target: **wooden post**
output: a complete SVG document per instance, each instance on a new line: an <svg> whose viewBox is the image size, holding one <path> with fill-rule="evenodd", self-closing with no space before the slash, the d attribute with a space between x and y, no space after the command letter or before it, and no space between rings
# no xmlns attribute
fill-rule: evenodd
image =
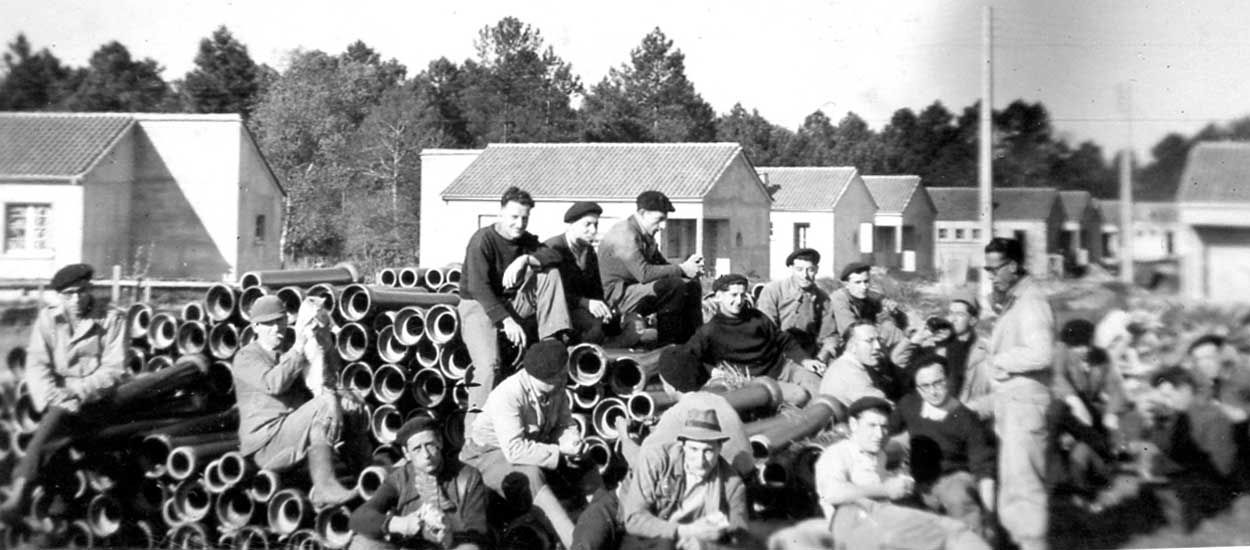
<svg viewBox="0 0 1250 550"><path fill-rule="evenodd" d="M152 284L151 280L146 280L146 279L142 281L143 287L143 302L151 305L151 294Z"/></svg>
<svg viewBox="0 0 1250 550"><path fill-rule="evenodd" d="M111 303L115 306L120 302L120 292L121 266L116 264L112 266L111 297Z"/></svg>
<svg viewBox="0 0 1250 550"><path fill-rule="evenodd" d="M992 121L993 97L993 37L992 8L988 5L983 8L982 35L982 73L979 124L979 159L978 182L979 226L987 242L993 238L992 173L993 130ZM992 289L990 277L980 272L979 297L983 304L988 304ZM981 311L991 311L987 306Z"/></svg>

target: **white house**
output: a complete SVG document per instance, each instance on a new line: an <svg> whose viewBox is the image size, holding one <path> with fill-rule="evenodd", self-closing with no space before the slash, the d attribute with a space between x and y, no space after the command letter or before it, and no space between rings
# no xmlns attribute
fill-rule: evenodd
<svg viewBox="0 0 1250 550"><path fill-rule="evenodd" d="M863 180L878 207L874 220L875 229L874 242L874 264L905 271L919 271L928 272L934 268L934 242L933 238L936 209L919 176L909 175L892 175L888 176L864 176Z"/></svg>
<svg viewBox="0 0 1250 550"><path fill-rule="evenodd" d="M1182 292L1190 297L1216 299L1223 301L1250 301L1250 143L1209 142L1197 144L1190 152L1177 194L1177 208L1182 252L1181 261L1181 278Z"/></svg>
<svg viewBox="0 0 1250 550"><path fill-rule="evenodd" d="M0 261L0 278L48 278L63 264L85 262L104 272L114 264L155 277L217 280L249 270L279 267L284 191L238 115L83 113L0 113L0 201L3 205L5 236Z"/></svg>
<svg viewBox="0 0 1250 550"><path fill-rule="evenodd" d="M1027 268L1041 276L1046 276L1060 266L1053 265L1059 241L1059 234L1065 218L1057 190L1053 188L995 188L993 192L993 232L995 237L1014 238L1021 241L1025 249ZM979 206L978 189L974 187L931 187L927 190L937 208L935 244L939 271L958 280L964 280L968 271L978 271L984 264L983 250L990 238L981 234L979 226Z"/></svg>
<svg viewBox="0 0 1250 550"><path fill-rule="evenodd" d="M836 276L845 265L854 261L871 260L873 221L877 208L856 168L852 167L759 167L757 171L768 189L772 191L770 276L775 279L786 276L785 258L795 249L807 247L818 250L822 255L822 275Z"/></svg>
<svg viewBox="0 0 1250 550"><path fill-rule="evenodd" d="M1177 235L1179 228L1177 217L1177 206L1175 202L1144 201L1134 201L1132 205L1132 218L1131 235L1132 253L1135 260L1148 262L1171 259L1180 253ZM1121 237L1121 216L1119 199L1096 200L1103 222L1103 246L1104 262L1112 261L1119 256Z"/></svg>
<svg viewBox="0 0 1250 550"><path fill-rule="evenodd" d="M572 203L583 200L597 201L605 209L600 224L600 233L635 212L635 197L644 190L657 190L666 194L676 206L659 241L667 256L679 261L695 252L702 252L709 273L735 272L762 279L769 273L769 194L738 143L675 143L651 144L588 143L492 144L481 150L427 150L422 152L422 178L420 260L426 266L463 261L466 244L474 231L495 221L502 192L513 184L531 193L537 203L530 217L529 231L544 239L564 231L563 214Z"/></svg>
<svg viewBox="0 0 1250 550"><path fill-rule="evenodd" d="M1101 212L1097 207L1092 196L1088 191L1078 190L1065 190L1059 192L1060 200L1064 210L1065 217L1060 237L1059 249L1061 253L1069 254L1075 265L1082 266L1099 262L1103 254L1102 246L1103 240L1101 232L1103 225Z"/></svg>

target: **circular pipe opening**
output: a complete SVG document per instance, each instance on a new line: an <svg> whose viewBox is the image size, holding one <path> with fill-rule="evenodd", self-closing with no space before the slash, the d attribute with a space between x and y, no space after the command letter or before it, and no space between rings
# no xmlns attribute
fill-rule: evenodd
<svg viewBox="0 0 1250 550"><path fill-rule="evenodd" d="M444 273L439 269L435 268L425 269L423 276L424 285L431 290L436 289L443 285L445 281Z"/></svg>
<svg viewBox="0 0 1250 550"><path fill-rule="evenodd" d="M165 350L171 347L176 343L177 333L177 320L171 315L167 313L161 313L153 316L149 324L148 335L150 345L155 349Z"/></svg>
<svg viewBox="0 0 1250 550"><path fill-rule="evenodd" d="M132 347L126 350L126 369L133 374L143 373L146 366L146 355L143 350Z"/></svg>
<svg viewBox="0 0 1250 550"><path fill-rule="evenodd" d="M767 460L770 456L771 453L769 447L768 440L758 436L752 436L749 440L753 457L758 461Z"/></svg>
<svg viewBox="0 0 1250 550"><path fill-rule="evenodd" d="M280 288L275 295L282 301L284 308L288 314L294 314L298 312L299 306L303 299L304 292L301 288L293 286Z"/></svg>
<svg viewBox="0 0 1250 550"><path fill-rule="evenodd" d="M644 384L642 369L634 359L630 358L620 358L615 361L612 371L609 377L609 382L614 392L619 395L627 395L635 392L641 389Z"/></svg>
<svg viewBox="0 0 1250 550"><path fill-rule="evenodd" d="M252 287L259 286L261 283L259 275L255 272L246 272L240 279L240 286L245 289Z"/></svg>
<svg viewBox="0 0 1250 550"><path fill-rule="evenodd" d="M398 271L398 286L405 288L411 288L417 286L419 277L416 269L412 268L404 268Z"/></svg>
<svg viewBox="0 0 1250 550"><path fill-rule="evenodd" d="M418 364L424 368L435 368L439 366L442 352L440 347L427 338L421 338L416 345L415 350L415 357Z"/></svg>
<svg viewBox="0 0 1250 550"><path fill-rule="evenodd" d="M323 299L323 307L329 312L334 313L338 301L335 289L332 285L321 283L308 288L305 296L319 297ZM298 304L296 304L294 312L298 310Z"/></svg>
<svg viewBox="0 0 1250 550"><path fill-rule="evenodd" d="M128 310L128 329L129 337L133 339L139 339L146 338L148 333L148 329L153 313L151 309L148 305L140 303L132 305Z"/></svg>
<svg viewBox="0 0 1250 550"><path fill-rule="evenodd" d="M577 386L572 388L574 405L584 409L592 409L602 400L602 389L598 386Z"/></svg>
<svg viewBox="0 0 1250 550"><path fill-rule="evenodd" d="M368 350L369 338L366 329L360 325L355 323L349 323L342 326L336 339L337 349L342 359L346 361L358 361L364 357Z"/></svg>
<svg viewBox="0 0 1250 550"><path fill-rule="evenodd" d="M426 316L426 334L429 339L438 344L446 344L456 337L459 332L459 323L458 314L454 308L445 304L438 304L431 307Z"/></svg>
<svg viewBox="0 0 1250 550"><path fill-rule="evenodd" d="M420 340L425 331L425 313L421 310L414 307L408 307L401 310L396 314L394 326L395 335L399 342L405 345L410 346L416 345Z"/></svg>
<svg viewBox="0 0 1250 550"><path fill-rule="evenodd" d="M165 464L168 459L171 450L167 439L159 437L146 437L140 442L137 457L146 477L153 478L163 475L165 470Z"/></svg>
<svg viewBox="0 0 1250 550"><path fill-rule="evenodd" d="M759 471L760 480L763 484L771 486L783 486L789 481L789 475L787 469L781 464L774 462L768 462Z"/></svg>
<svg viewBox="0 0 1250 550"><path fill-rule="evenodd" d="M89 502L87 515L89 520L89 524L94 535L101 537L108 537L114 534L120 529L122 521L122 514L120 506L113 498L103 495L98 495Z"/></svg>
<svg viewBox="0 0 1250 550"><path fill-rule="evenodd" d="M398 280L396 270L392 268L384 268L378 272L378 280L381 285L392 287L397 286Z"/></svg>
<svg viewBox="0 0 1250 550"><path fill-rule="evenodd" d="M467 386L462 381L454 385L452 389L452 396L453 402L459 409L467 410L469 405L469 394Z"/></svg>
<svg viewBox="0 0 1250 550"><path fill-rule="evenodd" d="M650 395L643 393L639 393L629 396L627 403L627 408L631 417L636 420L641 420L653 416L655 412L655 405Z"/></svg>
<svg viewBox="0 0 1250 550"><path fill-rule="evenodd" d="M181 447L171 451L168 457L166 465L166 470L172 478L179 480L185 479L191 475L195 468L195 457L191 455L190 451L185 447Z"/></svg>
<svg viewBox="0 0 1250 550"><path fill-rule="evenodd" d="M444 348L440 357L442 364L442 371L445 376L450 379L459 380L463 379L472 363L472 359L466 347L461 345L457 346Z"/></svg>
<svg viewBox="0 0 1250 550"><path fill-rule="evenodd" d="M205 310L211 320L218 322L228 320L236 311L238 303L234 289L227 285L218 283L209 288L205 296Z"/></svg>
<svg viewBox="0 0 1250 550"><path fill-rule="evenodd" d="M239 347L239 333L233 324L227 323L218 323L211 328L209 332L209 351L215 358L222 359L231 359Z"/></svg>
<svg viewBox="0 0 1250 550"><path fill-rule="evenodd" d="M250 311L256 301L270 293L268 288L261 286L252 286L244 289L238 299L238 308L241 320L249 321L251 317Z"/></svg>
<svg viewBox="0 0 1250 550"><path fill-rule="evenodd" d="M359 397L366 397L370 392L373 385L373 375L367 364L359 362L349 363L340 376L340 385L347 388Z"/></svg>
<svg viewBox="0 0 1250 550"><path fill-rule="evenodd" d="M193 301L185 304L182 308L180 314L181 319L185 321L191 321L204 322L206 318L203 306L199 302Z"/></svg>
<svg viewBox="0 0 1250 550"><path fill-rule="evenodd" d="M625 406L618 398L609 398L601 401L595 408L592 415L592 422L599 435L606 439L616 439L619 435L614 426L618 418L627 418L627 412Z"/></svg>
<svg viewBox="0 0 1250 550"><path fill-rule="evenodd" d="M376 466L372 466L363 470L358 477L356 491L363 499L368 500L380 489L385 477L385 469Z"/></svg>
<svg viewBox="0 0 1250 550"><path fill-rule="evenodd" d="M249 489L249 495L255 502L267 502L272 498L277 489L278 483L276 476L273 472L266 470L262 470L253 477L251 485Z"/></svg>
<svg viewBox="0 0 1250 550"><path fill-rule="evenodd" d="M174 363L172 357L161 355L159 356L150 357L146 366L146 372L154 372L166 369L172 367Z"/></svg>
<svg viewBox="0 0 1250 550"><path fill-rule="evenodd" d="M445 279L447 283L460 283L462 276L462 269L455 267L446 268Z"/></svg>
<svg viewBox="0 0 1250 550"><path fill-rule="evenodd" d="M176 337L178 352L183 355L191 355L203 353L207 344L207 333L203 324L197 321L188 321L181 324L178 328Z"/></svg>
<svg viewBox="0 0 1250 550"><path fill-rule="evenodd" d="M438 372L428 369L423 369L414 376L412 393L419 406L430 408L436 407L444 401L448 390L446 380Z"/></svg>
<svg viewBox="0 0 1250 550"><path fill-rule="evenodd" d="M246 466L244 459L237 453L231 452L223 455L217 462L217 470L222 480L228 484L233 485L239 482L245 474Z"/></svg>

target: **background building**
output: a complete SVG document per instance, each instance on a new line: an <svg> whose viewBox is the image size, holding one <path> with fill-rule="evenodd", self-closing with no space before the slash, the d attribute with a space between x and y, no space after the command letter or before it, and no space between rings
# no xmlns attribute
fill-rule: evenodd
<svg viewBox="0 0 1250 550"><path fill-rule="evenodd" d="M836 276L847 263L871 259L873 222L877 207L857 170L851 167L763 167L756 169L767 188L772 191L770 276L775 279L786 276L785 258L795 249L809 247L822 253L822 276Z"/></svg>
<svg viewBox="0 0 1250 550"><path fill-rule="evenodd" d="M1057 191L1052 188L995 188L993 198L994 236L1020 239L1025 246L1027 267L1033 272L1043 277L1057 269L1059 236L1065 219ZM981 234L979 226L979 206L978 189L974 187L932 187L927 190L937 208L935 238L938 269L944 277L959 281L966 280L969 270L979 270L984 264L983 250L989 239Z"/></svg>
<svg viewBox="0 0 1250 550"><path fill-rule="evenodd" d="M1102 219L1101 211L1097 207L1090 193L1082 190L1067 190L1059 192L1060 200L1064 210L1065 220L1059 236L1059 252L1066 255L1075 266L1082 266L1099 262L1103 256Z"/></svg>
<svg viewBox="0 0 1250 550"><path fill-rule="evenodd" d="M875 265L905 271L930 271L934 268L933 235L936 210L933 203L918 176L910 175L894 176L864 176L863 180L878 208L874 218L875 230L873 242Z"/></svg>
<svg viewBox="0 0 1250 550"><path fill-rule="evenodd" d="M1197 144L1190 152L1177 195L1177 210L1180 229L1182 290L1189 297L1244 301L1250 300L1250 217L1246 214L1250 209L1250 143L1211 142Z"/></svg>

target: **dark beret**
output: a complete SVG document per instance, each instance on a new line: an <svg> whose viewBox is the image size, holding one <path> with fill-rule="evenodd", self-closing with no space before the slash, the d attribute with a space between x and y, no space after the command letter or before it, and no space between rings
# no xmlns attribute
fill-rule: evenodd
<svg viewBox="0 0 1250 550"><path fill-rule="evenodd" d="M1060 338L1061 342L1069 347L1087 346L1091 345L1096 326L1090 321L1083 319L1074 319L1065 323L1061 329Z"/></svg>
<svg viewBox="0 0 1250 550"><path fill-rule="evenodd" d="M675 210L669 198L659 191L650 190L642 192L637 198L636 203L637 209L644 210L666 212L674 212Z"/></svg>
<svg viewBox="0 0 1250 550"><path fill-rule="evenodd" d="M688 348L681 346L674 346L664 350L659 357L657 370L661 379L680 392L692 392L701 389L711 376L700 361Z"/></svg>
<svg viewBox="0 0 1250 550"><path fill-rule="evenodd" d="M749 285L749 281L744 275L731 273L718 277L713 284L713 290L716 292L727 290L731 285Z"/></svg>
<svg viewBox="0 0 1250 550"><path fill-rule="evenodd" d="M50 285L55 291L59 292L71 287L91 280L94 274L92 266L80 263L67 265L58 270L52 279Z"/></svg>
<svg viewBox="0 0 1250 550"><path fill-rule="evenodd" d="M871 264L860 262L852 262L843 268L839 276L839 280L846 281L851 274L868 271L872 268Z"/></svg>
<svg viewBox="0 0 1250 550"><path fill-rule="evenodd" d="M800 259L808 261L814 264L819 264L821 256L819 252L810 248L801 248L794 251L788 255L785 261L786 267L791 266L796 259Z"/></svg>
<svg viewBox="0 0 1250 550"><path fill-rule="evenodd" d="M890 401L880 397L872 396L865 396L854 401L848 408L848 417L852 418L856 418L863 412L869 410L878 410L888 417L892 411L893 406Z"/></svg>
<svg viewBox="0 0 1250 550"><path fill-rule="evenodd" d="M597 203L588 201L581 201L573 204L566 212L564 216L564 223L571 223L579 220L583 217L590 214L601 215L603 211L601 207Z"/></svg>
<svg viewBox="0 0 1250 550"><path fill-rule="evenodd" d="M401 448L407 444L409 438L418 433L429 430L441 434L438 423L431 417L422 414L418 414L405 422L398 431L396 437L395 441Z"/></svg>
<svg viewBox="0 0 1250 550"><path fill-rule="evenodd" d="M566 347L561 342L554 340L542 340L526 350L523 360L525 371L537 379L545 381L551 381L562 376L567 376L567 369L568 355Z"/></svg>

